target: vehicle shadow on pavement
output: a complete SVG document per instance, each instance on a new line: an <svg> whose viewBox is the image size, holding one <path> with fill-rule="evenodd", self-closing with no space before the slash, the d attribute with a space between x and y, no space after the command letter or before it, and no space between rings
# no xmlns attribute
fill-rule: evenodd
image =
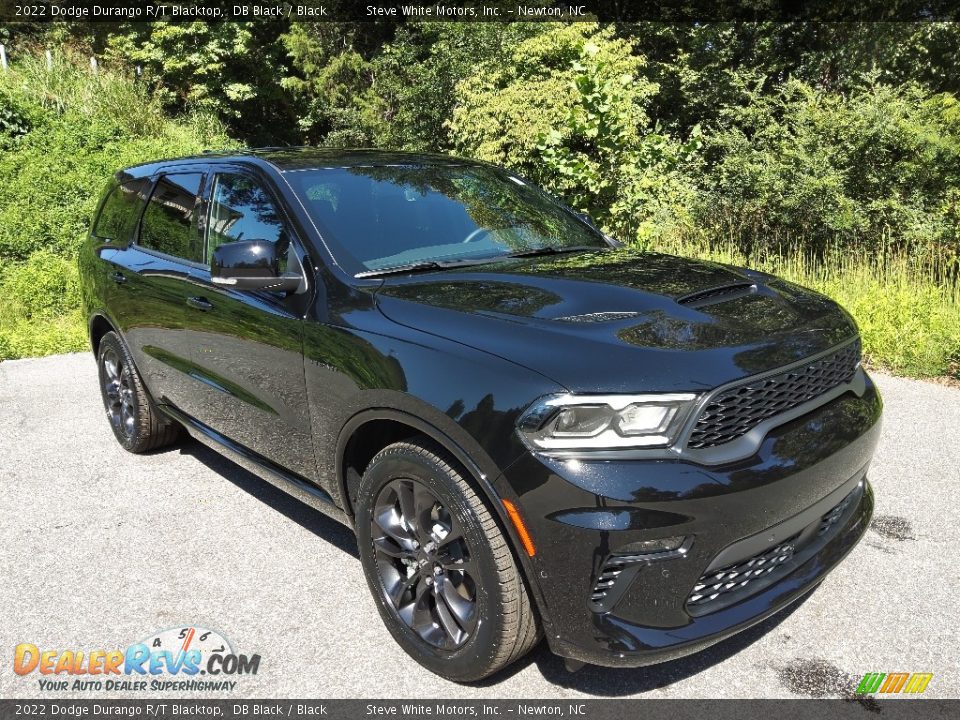
<svg viewBox="0 0 960 720"><path fill-rule="evenodd" d="M541 642L529 656L478 684L482 686L493 686L532 664L536 665L546 680L562 687L599 696L614 697L646 692L663 688L704 671L738 653L775 628L801 606L818 589L814 589L796 602L764 621L719 643L693 655L656 665L636 668L610 668L588 665L573 674L566 670L562 659L550 652L545 642Z"/></svg>
<svg viewBox="0 0 960 720"><path fill-rule="evenodd" d="M352 531L339 522L312 508L220 454L195 441L190 440L182 443L178 449L182 454L190 456L238 487L332 545L359 560L356 539Z"/></svg>

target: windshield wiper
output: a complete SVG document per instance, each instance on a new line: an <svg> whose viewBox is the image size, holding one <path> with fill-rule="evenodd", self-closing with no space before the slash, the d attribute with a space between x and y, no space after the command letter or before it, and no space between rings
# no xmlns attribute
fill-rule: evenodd
<svg viewBox="0 0 960 720"><path fill-rule="evenodd" d="M552 255L593 250L603 250L607 248L597 246L578 245L580 246L547 246L512 252L500 257L509 258L523 258Z"/></svg>
<svg viewBox="0 0 960 720"><path fill-rule="evenodd" d="M443 270L491 263L491 257L476 259L446 260L430 260L364 271L354 275L355 278L371 278L393 274L424 272Z"/></svg>
<svg viewBox="0 0 960 720"><path fill-rule="evenodd" d="M580 246L559 247L549 246L518 251L506 254L477 258L453 260L429 260L369 270L355 274L354 278L372 278L394 274L426 272L451 269L477 265L489 264L507 259L532 257L595 250L605 250L601 247L584 245Z"/></svg>

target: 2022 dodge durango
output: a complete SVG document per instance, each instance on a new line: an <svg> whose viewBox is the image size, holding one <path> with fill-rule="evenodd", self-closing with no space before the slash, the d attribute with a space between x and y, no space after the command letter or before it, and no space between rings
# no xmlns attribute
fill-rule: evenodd
<svg viewBox="0 0 960 720"><path fill-rule="evenodd" d="M592 224L516 174L486 164L440 156L361 151L268 149L155 162L120 171L108 184L81 255L82 294L107 418L120 445L136 453L173 443L183 431L356 530L363 570L385 625L407 653L432 671L459 682L481 679L523 656L544 636L552 651L577 665L642 666L692 653L767 618L812 590L863 536L872 512L874 498L866 476L879 434L882 401L860 362L859 334L850 317L831 300L765 273L622 248Z"/></svg>

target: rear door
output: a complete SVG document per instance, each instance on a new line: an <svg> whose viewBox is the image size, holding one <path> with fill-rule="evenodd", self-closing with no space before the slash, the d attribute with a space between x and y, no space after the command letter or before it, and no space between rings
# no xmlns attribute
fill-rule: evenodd
<svg viewBox="0 0 960 720"><path fill-rule="evenodd" d="M305 478L316 480L316 467L305 384L303 353L303 319L313 291L314 281L309 277L305 292L294 294L235 290L210 282L209 264L215 247L226 242L260 239L276 243L289 270L304 272L306 254L288 215L268 179L251 168L212 164L204 196L204 269L196 275L194 293L206 302L190 320L190 343L193 349L194 374L204 381L196 391L194 418L219 434Z"/></svg>
<svg viewBox="0 0 960 720"><path fill-rule="evenodd" d="M169 169L158 173L144 189L147 201L135 229L132 242L112 253L108 261L113 264L109 276L114 286L111 305L112 315L122 330L146 385L157 402L173 405L189 413L196 411L195 398L196 381L193 364L191 325L199 312L190 304L197 295L196 285L203 272L203 246L201 220L201 195L206 177L206 168L197 166Z"/></svg>

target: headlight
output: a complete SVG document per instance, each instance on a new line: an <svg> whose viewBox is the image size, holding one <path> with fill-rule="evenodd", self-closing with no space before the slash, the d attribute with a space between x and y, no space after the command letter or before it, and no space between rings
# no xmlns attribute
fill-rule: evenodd
<svg viewBox="0 0 960 720"><path fill-rule="evenodd" d="M597 450L666 447L673 443L687 418L697 398L695 394L615 395L592 396L557 395L541 398L523 413L518 423L518 430L525 441L532 449L542 451Z"/></svg>

